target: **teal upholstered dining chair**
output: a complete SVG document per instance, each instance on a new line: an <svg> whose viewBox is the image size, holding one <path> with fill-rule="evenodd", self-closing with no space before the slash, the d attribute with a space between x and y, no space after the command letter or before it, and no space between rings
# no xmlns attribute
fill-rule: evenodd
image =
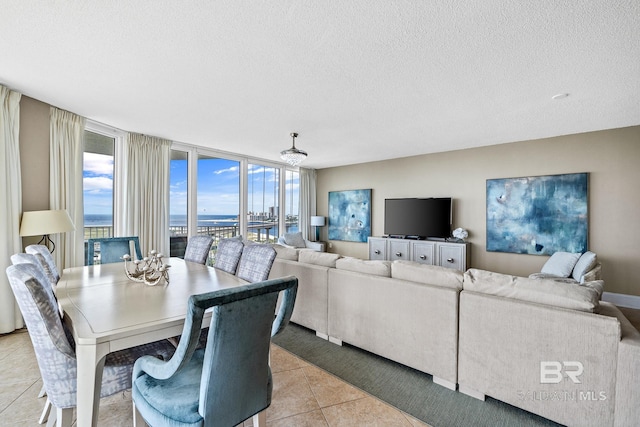
<svg viewBox="0 0 640 427"><path fill-rule="evenodd" d="M131 247L133 244L136 259L143 259L140 248L138 236L132 236L130 237L123 237L101 238L88 239L87 243L86 260L86 265L94 265L97 253L94 245L99 244L100 263L105 264L118 262L122 262L122 255L129 254L134 258Z"/></svg>
<svg viewBox="0 0 640 427"><path fill-rule="evenodd" d="M194 262L202 264L206 264L213 241L213 237L208 235L197 235L189 238L185 251L184 258L185 261Z"/></svg>
<svg viewBox="0 0 640 427"><path fill-rule="evenodd" d="M75 353L75 343L60 314L55 296L42 269L31 263L21 263L8 267L6 271L8 279L25 322L32 342L48 401L56 407L55 418L49 416L48 426L71 427L73 419L73 410L77 401L77 365ZM105 360L100 391L101 398L131 388L131 374L134 361L144 355L153 355L168 360L175 350L165 340L108 354Z"/></svg>
<svg viewBox="0 0 640 427"><path fill-rule="evenodd" d="M133 373L132 398L134 406L134 426L142 426L145 422L152 426L235 426L253 416L254 426L264 425L266 419L264 411L271 403L272 389L272 379L269 364L269 353L271 338L283 329L289 321L296 297L298 281L294 276L290 276L191 296L188 302L188 312L179 344L172 359L165 362L149 357L142 357L135 363ZM206 348L197 350L204 311L213 307ZM274 320L277 297L284 290L282 301Z"/></svg>

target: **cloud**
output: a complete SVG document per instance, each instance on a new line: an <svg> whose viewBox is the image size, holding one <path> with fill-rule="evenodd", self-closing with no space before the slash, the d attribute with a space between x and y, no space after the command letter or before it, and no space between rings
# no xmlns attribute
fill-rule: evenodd
<svg viewBox="0 0 640 427"><path fill-rule="evenodd" d="M236 173L239 171L239 167L238 166L234 166L226 169L219 169L214 171L213 170L214 174L219 175L225 173L229 173L231 172Z"/></svg>
<svg viewBox="0 0 640 427"><path fill-rule="evenodd" d="M112 178L101 176L97 177L87 177L83 178L83 190L90 192L113 191L113 182Z"/></svg>
<svg viewBox="0 0 640 427"><path fill-rule="evenodd" d="M113 161L113 156L84 152L83 168L85 173L97 175L105 175L112 176L114 168Z"/></svg>

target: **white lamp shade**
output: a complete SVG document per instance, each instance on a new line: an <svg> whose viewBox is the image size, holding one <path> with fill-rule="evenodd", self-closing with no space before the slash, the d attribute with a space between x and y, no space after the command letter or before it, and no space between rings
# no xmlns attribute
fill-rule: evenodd
<svg viewBox="0 0 640 427"><path fill-rule="evenodd" d="M311 216L310 221L310 225L313 226L325 226L325 217L323 216Z"/></svg>
<svg viewBox="0 0 640 427"><path fill-rule="evenodd" d="M34 211L24 212L22 215L20 230L20 236L39 236L60 233L75 230L75 226L66 210L45 210L43 211Z"/></svg>

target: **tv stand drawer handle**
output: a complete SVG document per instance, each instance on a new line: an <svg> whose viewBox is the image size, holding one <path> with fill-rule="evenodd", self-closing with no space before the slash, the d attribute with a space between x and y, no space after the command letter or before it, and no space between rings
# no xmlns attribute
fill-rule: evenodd
<svg viewBox="0 0 640 427"><path fill-rule="evenodd" d="M454 263L454 259L453 258L449 258L448 257L447 262L452 263Z"/></svg>
<svg viewBox="0 0 640 427"><path fill-rule="evenodd" d="M402 255L402 253L400 252L396 252L396 254L394 254L398 257L401 257Z"/></svg>
<svg viewBox="0 0 640 427"><path fill-rule="evenodd" d="M422 255L421 254L420 259L425 260L427 259L427 256L426 255Z"/></svg>
<svg viewBox="0 0 640 427"><path fill-rule="evenodd" d="M382 252L380 250L376 250L373 252L377 255L378 255Z"/></svg>

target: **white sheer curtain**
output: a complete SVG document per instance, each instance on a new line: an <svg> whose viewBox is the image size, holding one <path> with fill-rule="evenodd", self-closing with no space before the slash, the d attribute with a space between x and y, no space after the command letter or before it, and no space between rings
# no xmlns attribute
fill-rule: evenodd
<svg viewBox="0 0 640 427"><path fill-rule="evenodd" d="M116 236L138 236L144 257L150 250L154 249L168 256L170 252L169 237L169 170L171 141L139 134L129 133L120 157L116 161L115 183L117 187L115 204L114 228Z"/></svg>
<svg viewBox="0 0 640 427"><path fill-rule="evenodd" d="M58 266L62 269L84 265L83 180L83 139L85 123L84 118L70 112L51 107L50 112L50 197L49 204L51 210L66 210L75 226L75 231L52 235L50 235L56 246L53 256Z"/></svg>
<svg viewBox="0 0 640 427"><path fill-rule="evenodd" d="M19 144L20 104L21 94L0 85L0 167L3 171L0 175L0 232L2 239L0 250L0 333L8 333L23 327L23 321L5 272L6 268L10 265L10 256L18 252L22 252L21 239L19 235L20 215L22 210L21 189L21 178Z"/></svg>
<svg viewBox="0 0 640 427"><path fill-rule="evenodd" d="M308 240L310 233L310 217L316 215L316 176L317 174L315 169L299 168L300 177L299 175L300 182L299 199L300 203L299 210L299 228L304 238Z"/></svg>

